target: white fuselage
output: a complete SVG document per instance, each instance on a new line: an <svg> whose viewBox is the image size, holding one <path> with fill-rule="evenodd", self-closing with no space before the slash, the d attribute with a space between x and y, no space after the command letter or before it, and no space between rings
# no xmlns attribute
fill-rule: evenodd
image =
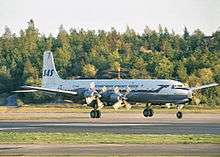
<svg viewBox="0 0 220 157"><path fill-rule="evenodd" d="M121 80L113 79L82 79L78 80L61 80L55 83L55 81L50 87L48 86L47 88L59 89L61 90L76 91L80 89L89 89L91 84L95 84L95 88L100 91L104 88L108 91L113 91L115 87L117 87L122 91L126 91L129 87L130 91L128 95L128 97L129 101L134 102L142 102L163 103L161 104L168 103L183 103L188 102L188 99L192 97L191 93L190 92L181 82L172 80L154 79L120 79Z"/></svg>
<svg viewBox="0 0 220 157"><path fill-rule="evenodd" d="M187 94L186 90L184 90L172 88L172 85L176 86L180 86L184 87L184 86L181 82L172 80L154 79L155 80L147 79L119 79L121 80L115 79L82 79L78 80L63 80L51 85L50 88L56 89L69 90L75 90L81 88L89 89L91 83L94 83L97 90L101 90L104 86L108 90L112 90L116 87L117 87L121 90L125 90L129 87L132 91L138 91L147 90L145 91L155 90L162 85L169 85L169 87L161 89L158 93L163 94Z"/></svg>

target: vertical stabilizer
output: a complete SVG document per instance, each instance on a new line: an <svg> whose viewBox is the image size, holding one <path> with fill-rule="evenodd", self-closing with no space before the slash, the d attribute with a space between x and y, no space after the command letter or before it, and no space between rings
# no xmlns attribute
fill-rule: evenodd
<svg viewBox="0 0 220 157"><path fill-rule="evenodd" d="M45 51L44 54L43 59L43 63L42 80L42 87L53 88L57 88L57 86L62 80L59 76L56 70L54 62L53 55L51 51Z"/></svg>

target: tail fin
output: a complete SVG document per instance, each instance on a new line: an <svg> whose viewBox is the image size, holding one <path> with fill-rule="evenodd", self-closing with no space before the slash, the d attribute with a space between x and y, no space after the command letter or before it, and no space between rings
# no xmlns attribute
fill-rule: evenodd
<svg viewBox="0 0 220 157"><path fill-rule="evenodd" d="M43 63L42 80L42 87L57 88L56 84L57 86L62 80L59 76L56 70L54 62L53 55L51 51L45 51L44 54L43 59Z"/></svg>

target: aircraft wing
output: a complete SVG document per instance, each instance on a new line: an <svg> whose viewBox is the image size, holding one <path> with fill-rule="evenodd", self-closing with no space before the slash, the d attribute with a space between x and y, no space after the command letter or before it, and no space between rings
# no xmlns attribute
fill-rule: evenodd
<svg viewBox="0 0 220 157"><path fill-rule="evenodd" d="M21 90L11 91L14 93L29 93L39 91L37 90L30 90L32 89L28 90L27 89L25 90Z"/></svg>
<svg viewBox="0 0 220 157"><path fill-rule="evenodd" d="M211 84L201 86L195 87L190 88L192 91L202 89L212 87L220 85L216 83L213 83Z"/></svg>
<svg viewBox="0 0 220 157"><path fill-rule="evenodd" d="M29 86L22 86L21 88L25 89L23 90L13 91L18 93L31 92L41 91L45 92L58 93L60 93L74 95L78 94L76 93L78 92L70 91L62 90L58 89L54 89L41 87Z"/></svg>

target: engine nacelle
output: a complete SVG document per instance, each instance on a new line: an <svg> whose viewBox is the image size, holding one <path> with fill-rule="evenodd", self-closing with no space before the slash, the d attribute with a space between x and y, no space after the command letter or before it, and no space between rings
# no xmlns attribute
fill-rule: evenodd
<svg viewBox="0 0 220 157"><path fill-rule="evenodd" d="M86 90L83 95L84 95L85 98L89 97L93 97L94 96L94 92L90 90Z"/></svg>
<svg viewBox="0 0 220 157"><path fill-rule="evenodd" d="M116 102L120 100L120 96L117 94L114 93L110 95L110 98L111 102Z"/></svg>

